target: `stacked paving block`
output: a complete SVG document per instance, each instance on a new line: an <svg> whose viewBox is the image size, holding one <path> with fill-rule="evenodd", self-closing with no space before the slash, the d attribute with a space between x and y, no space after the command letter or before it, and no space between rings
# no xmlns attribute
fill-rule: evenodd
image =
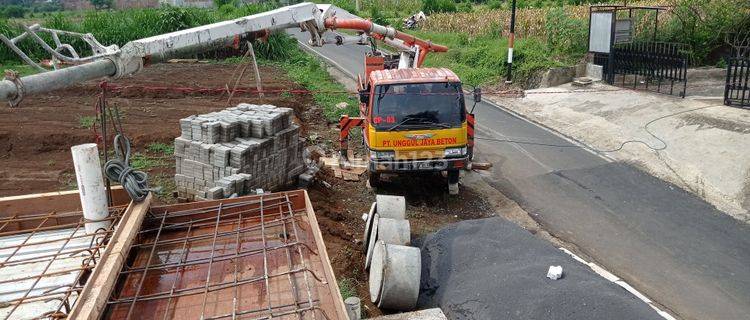
<svg viewBox="0 0 750 320"><path fill-rule="evenodd" d="M296 182L299 175L305 171L302 157L304 144L299 138L299 126L292 123L292 109L267 105L238 104L238 106L207 114L191 116L180 120L181 135L174 141L176 164L175 182L180 197L193 200L220 199L235 195L239 196L253 193L258 189L273 191Z"/></svg>

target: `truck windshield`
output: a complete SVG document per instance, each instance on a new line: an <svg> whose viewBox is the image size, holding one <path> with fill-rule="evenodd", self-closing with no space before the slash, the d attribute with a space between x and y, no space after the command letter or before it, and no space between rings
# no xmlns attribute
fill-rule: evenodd
<svg viewBox="0 0 750 320"><path fill-rule="evenodd" d="M372 123L377 130L408 130L432 128L449 128L460 127L465 119L465 105L460 83L441 82L439 83L419 83L380 85L375 88L374 107L372 115Z"/></svg>

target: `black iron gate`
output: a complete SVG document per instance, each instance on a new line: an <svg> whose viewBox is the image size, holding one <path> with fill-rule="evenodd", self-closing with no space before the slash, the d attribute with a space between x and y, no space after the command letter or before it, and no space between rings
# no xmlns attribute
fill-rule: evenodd
<svg viewBox="0 0 750 320"><path fill-rule="evenodd" d="M727 73L724 97L724 104L728 106L732 106L744 108L750 108L750 46L743 48L735 48L734 53L727 61Z"/></svg>
<svg viewBox="0 0 750 320"><path fill-rule="evenodd" d="M635 42L615 45L609 55L606 67L607 80L610 84L654 91L662 93L677 94L684 98L686 93L687 83L688 51L684 44L676 43L652 42Z"/></svg>

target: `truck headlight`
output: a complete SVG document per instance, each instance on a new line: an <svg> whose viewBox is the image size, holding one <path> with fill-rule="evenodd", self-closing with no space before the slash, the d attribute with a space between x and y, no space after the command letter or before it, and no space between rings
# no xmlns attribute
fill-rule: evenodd
<svg viewBox="0 0 750 320"><path fill-rule="evenodd" d="M379 151L371 150L370 153L370 158L373 160L393 160L395 157L395 152L393 151Z"/></svg>
<svg viewBox="0 0 750 320"><path fill-rule="evenodd" d="M447 157L457 157L465 155L467 152L467 148L465 147L461 147L457 148L446 148L444 152L444 156Z"/></svg>

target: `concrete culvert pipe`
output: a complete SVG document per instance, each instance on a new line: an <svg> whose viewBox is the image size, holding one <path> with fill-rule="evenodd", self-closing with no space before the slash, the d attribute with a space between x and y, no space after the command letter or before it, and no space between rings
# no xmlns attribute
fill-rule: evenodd
<svg viewBox="0 0 750 320"><path fill-rule="evenodd" d="M373 219L376 212L376 202L373 202L371 206L370 210L367 215L367 219L365 221L365 229L363 237L363 242L364 250L367 251L369 246L369 242L371 234L371 230L374 219Z"/></svg>
<svg viewBox="0 0 750 320"><path fill-rule="evenodd" d="M377 240L378 228L379 227L378 223L380 219L378 214L373 214L373 220L372 225L370 229L370 233L368 247L367 246L365 265L365 270L369 269L372 257Z"/></svg>
<svg viewBox="0 0 750 320"><path fill-rule="evenodd" d="M418 248L400 245L388 244L382 241L377 241L373 254L369 276L369 289L372 302L380 308L401 311L407 311L415 308L419 294L421 270L421 254Z"/></svg>
<svg viewBox="0 0 750 320"><path fill-rule="evenodd" d="M376 195L376 204L377 212L381 218L385 218L398 219L402 220L406 218L406 211L405 198L402 196Z"/></svg>
<svg viewBox="0 0 750 320"><path fill-rule="evenodd" d="M402 220L386 218L380 218L378 222L378 230L377 239L383 241L388 244L406 245L410 245L410 224L408 220Z"/></svg>

